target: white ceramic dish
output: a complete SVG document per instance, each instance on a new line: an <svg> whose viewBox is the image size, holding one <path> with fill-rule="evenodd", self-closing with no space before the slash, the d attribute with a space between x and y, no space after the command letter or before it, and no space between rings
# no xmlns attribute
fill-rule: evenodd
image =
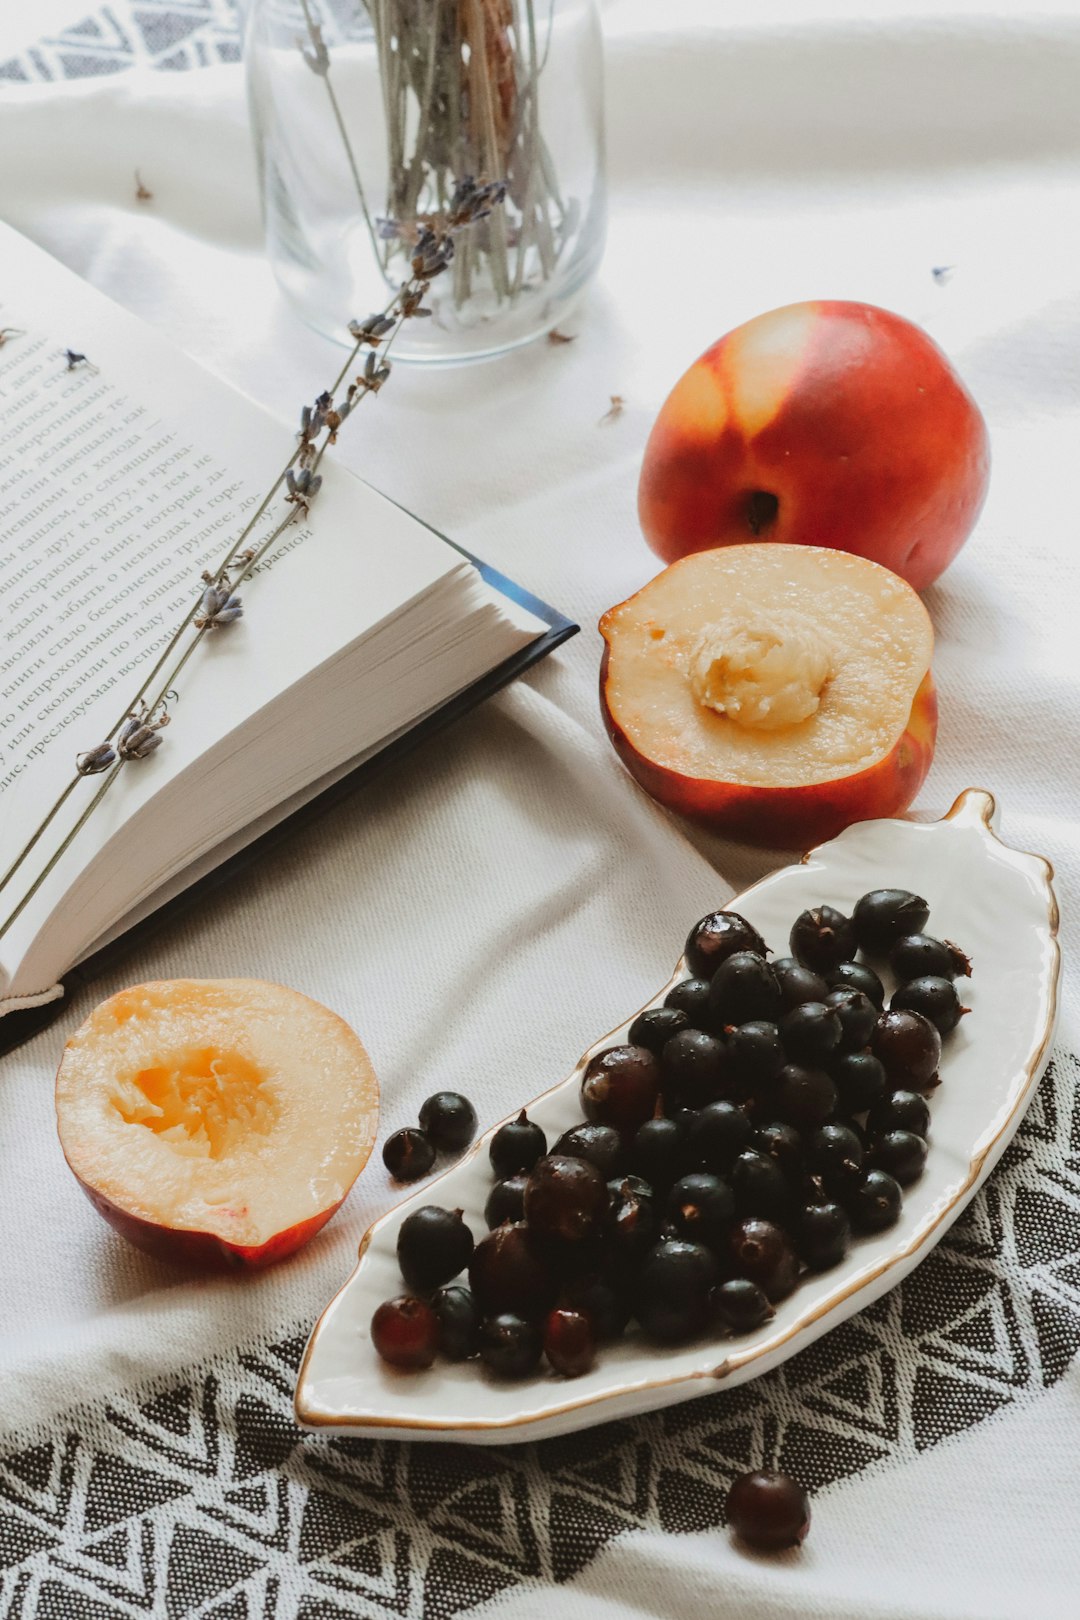
<svg viewBox="0 0 1080 1620"><path fill-rule="evenodd" d="M993 829L994 801L988 792L965 791L942 822L883 820L855 825L793 866L781 869L730 902L783 955L792 919L804 908L825 901L849 910L861 893L879 886L910 887L930 901L932 933L958 941L974 959L974 976L963 988L973 1010L946 1044L942 1084L932 1097L931 1150L923 1178L907 1190L901 1222L886 1233L856 1241L846 1261L831 1272L807 1277L759 1332L737 1338L709 1338L684 1347L657 1349L632 1333L601 1353L591 1374L569 1382L544 1371L523 1382L497 1382L476 1363L437 1365L423 1373L401 1373L381 1362L370 1344L369 1321L378 1303L404 1290L394 1253L398 1229L408 1212L427 1202L463 1210L478 1239L486 1230L482 1210L492 1183L487 1132L455 1166L408 1197L371 1227L361 1243L358 1266L314 1329L299 1375L294 1409L301 1424L343 1433L490 1443L543 1438L714 1392L766 1372L894 1286L931 1250L988 1175L1013 1135L1047 1061L1055 1019L1059 970L1057 911L1049 863L1001 844ZM578 1095L581 1072L592 1053L624 1039L630 1019L587 1051L567 1079L527 1106L552 1140L581 1118ZM657 1005L686 968L681 960L674 976L648 1005Z"/></svg>

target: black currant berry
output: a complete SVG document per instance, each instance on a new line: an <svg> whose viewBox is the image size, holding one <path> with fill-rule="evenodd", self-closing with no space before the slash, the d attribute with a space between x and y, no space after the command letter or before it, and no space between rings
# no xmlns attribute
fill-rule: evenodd
<svg viewBox="0 0 1080 1620"><path fill-rule="evenodd" d="M887 1079L883 1065L870 1051L840 1052L830 1064L830 1072L837 1086L840 1110L849 1115L863 1112L874 1105L887 1091Z"/></svg>
<svg viewBox="0 0 1080 1620"><path fill-rule="evenodd" d="M824 978L799 962L795 957L779 958L771 964L780 987L783 1011L789 1011L794 1007L808 1001L824 1001L828 987Z"/></svg>
<svg viewBox="0 0 1080 1620"><path fill-rule="evenodd" d="M890 1011L909 1011L919 1013L933 1023L941 1036L946 1036L954 1030L967 1010L963 1005L952 981L946 977L930 975L914 979L898 988L890 1000Z"/></svg>
<svg viewBox="0 0 1080 1620"><path fill-rule="evenodd" d="M482 1315L489 1316L507 1312L537 1320L554 1304L557 1289L556 1280L548 1260L542 1253L534 1235L522 1223L499 1226L476 1245L469 1266L469 1283Z"/></svg>
<svg viewBox="0 0 1080 1620"><path fill-rule="evenodd" d="M791 950L796 959L813 972L824 973L854 956L856 945L855 933L851 920L835 908L827 904L802 912L793 925L790 937Z"/></svg>
<svg viewBox="0 0 1080 1620"><path fill-rule="evenodd" d="M647 1336L661 1343L678 1343L691 1338L705 1327L710 1314L710 1294L717 1280L717 1263L710 1250L701 1244L673 1239L659 1243L646 1257L636 1280L634 1291L634 1314Z"/></svg>
<svg viewBox="0 0 1080 1620"><path fill-rule="evenodd" d="M741 1277L731 1279L719 1285L713 1292L713 1308L722 1325L735 1335L753 1331L774 1316L774 1310L765 1294L757 1284Z"/></svg>
<svg viewBox="0 0 1080 1620"><path fill-rule="evenodd" d="M929 1147L924 1137L907 1130L893 1130L873 1139L869 1151L869 1161L875 1167L888 1173L903 1187L910 1185L923 1173Z"/></svg>
<svg viewBox="0 0 1080 1620"><path fill-rule="evenodd" d="M909 891L894 889L879 889L863 895L855 906L852 918L856 938L859 948L871 955L886 955L901 937L922 932L929 917L929 906L925 900Z"/></svg>
<svg viewBox="0 0 1080 1620"><path fill-rule="evenodd" d="M541 1332L534 1322L511 1313L501 1313L482 1321L479 1334L479 1354L485 1365L498 1377L511 1378L523 1378L534 1372L539 1363L543 1344Z"/></svg>
<svg viewBox="0 0 1080 1620"><path fill-rule="evenodd" d="M930 1111L924 1098L917 1093L904 1088L886 1093L869 1111L866 1124L868 1134L872 1137L878 1137L895 1130L909 1131L924 1138L928 1135L930 1124Z"/></svg>
<svg viewBox="0 0 1080 1620"><path fill-rule="evenodd" d="M786 1053L794 1061L814 1064L824 1062L839 1046L843 1031L840 1016L836 1010L818 1002L805 1002L783 1016L780 1027L781 1036Z"/></svg>
<svg viewBox="0 0 1080 1620"><path fill-rule="evenodd" d="M762 1550L774 1551L798 1545L806 1538L810 1523L810 1502L805 1490L790 1476L782 1473L758 1471L742 1475L733 1482L728 1494L726 1506L727 1521L736 1533L749 1545Z"/></svg>
<svg viewBox="0 0 1080 1620"><path fill-rule="evenodd" d="M628 1044L647 1047L658 1058L664 1046L672 1036L689 1027L690 1022L685 1012L676 1007L664 1005L660 1007L651 1008L638 1015L631 1025L628 1034Z"/></svg>
<svg viewBox="0 0 1080 1620"><path fill-rule="evenodd" d="M703 1243L714 1250L725 1241L734 1212L734 1201L731 1188L725 1180L707 1172L695 1172L681 1178L671 1189L666 1208L667 1219L677 1236L688 1241Z"/></svg>
<svg viewBox="0 0 1080 1620"><path fill-rule="evenodd" d="M848 1125L840 1123L826 1123L808 1134L806 1144L806 1168L810 1174L819 1178L828 1191L837 1191L850 1187L860 1178L864 1154L863 1144L859 1135Z"/></svg>
<svg viewBox="0 0 1080 1620"><path fill-rule="evenodd" d="M612 1341L621 1335L631 1314L629 1293L624 1280L611 1274L610 1268L605 1274L595 1271L586 1272L565 1281L560 1298L563 1305L587 1316L593 1327L596 1339L601 1342Z"/></svg>
<svg viewBox="0 0 1080 1620"><path fill-rule="evenodd" d="M710 982L705 979L690 978L677 983L665 998L664 1007L684 1012L690 1026L699 1029L710 1029L712 1025L710 1009Z"/></svg>
<svg viewBox="0 0 1080 1620"><path fill-rule="evenodd" d="M631 1136L644 1121L653 1116L660 1091L661 1078L659 1062L648 1048L634 1045L619 1045L596 1054L587 1065L582 1081L580 1094L583 1111L590 1122L611 1125L625 1136Z"/></svg>
<svg viewBox="0 0 1080 1620"><path fill-rule="evenodd" d="M808 1204L799 1213L794 1224L793 1237L796 1250L802 1260L811 1270L822 1271L838 1264L844 1259L849 1249L851 1237L851 1225L845 1209L837 1202L825 1201Z"/></svg>
<svg viewBox="0 0 1080 1620"><path fill-rule="evenodd" d="M878 975L864 963L852 961L838 963L825 977L829 986L833 988L848 987L861 991L880 1010L884 1004L885 994L882 982Z"/></svg>
<svg viewBox="0 0 1080 1620"><path fill-rule="evenodd" d="M899 981L906 982L926 976L942 977L951 980L958 977L970 977L971 962L964 952L950 941L942 941L924 934L917 933L902 937L894 944L889 957L890 966Z"/></svg>
<svg viewBox="0 0 1080 1620"><path fill-rule="evenodd" d="M777 1022L782 1010L782 999L779 984L772 968L761 955L738 951L723 962L712 979L710 990L710 1014L716 1028L724 1028L752 1021Z"/></svg>
<svg viewBox="0 0 1080 1620"><path fill-rule="evenodd" d="M894 1085L907 1085L916 1088L928 1086L936 1076L941 1055L941 1037L936 1027L919 1012L890 1010L879 1015L870 1040L871 1049L883 1064L889 1079Z"/></svg>
<svg viewBox="0 0 1080 1620"><path fill-rule="evenodd" d="M683 1128L674 1118L658 1117L645 1122L634 1135L628 1150L628 1168L656 1189L663 1189L669 1186L679 1177L685 1132Z"/></svg>
<svg viewBox="0 0 1080 1620"><path fill-rule="evenodd" d="M437 1206L424 1206L405 1218L399 1229L397 1243L397 1258L403 1276L410 1289L425 1293L448 1282L462 1271L468 1263L474 1248L473 1234L464 1222L462 1210L450 1211Z"/></svg>
<svg viewBox="0 0 1080 1620"><path fill-rule="evenodd" d="M770 1103L776 1118L802 1131L811 1129L826 1122L835 1113L838 1095L835 1083L824 1070L791 1063L784 1066L770 1095Z"/></svg>
<svg viewBox="0 0 1080 1620"><path fill-rule="evenodd" d="M727 1059L731 1074L735 1080L752 1089L768 1085L778 1075L786 1060L786 1056L779 1030L775 1024L762 1021L753 1021L732 1028L727 1040Z"/></svg>
<svg viewBox="0 0 1080 1620"><path fill-rule="evenodd" d="M868 1043L880 1010L865 993L850 986L839 986L828 992L824 1004L836 1013L840 1021L842 1032L838 1050L851 1052L863 1049Z"/></svg>
<svg viewBox="0 0 1080 1620"><path fill-rule="evenodd" d="M437 1290L430 1301L439 1323L438 1351L448 1360L457 1361L468 1359L477 1353L480 1319L475 1301L469 1289L460 1285L451 1285Z"/></svg>
<svg viewBox="0 0 1080 1620"><path fill-rule="evenodd" d="M688 966L692 974L703 979L711 978L721 963L736 952L753 952L764 957L767 948L762 938L746 919L733 912L719 911L710 914L700 920L691 931L686 941L685 952Z"/></svg>
<svg viewBox="0 0 1080 1620"><path fill-rule="evenodd" d="M790 1214L793 1202L792 1188L780 1165L768 1154L749 1148L738 1155L731 1169L730 1178L736 1212L739 1217L755 1216L780 1222L786 1221Z"/></svg>
<svg viewBox="0 0 1080 1620"><path fill-rule="evenodd" d="M524 1191L527 1179L525 1174L520 1173L494 1183L485 1205L485 1218L489 1231L507 1222L521 1222L524 1218Z"/></svg>
<svg viewBox="0 0 1080 1620"><path fill-rule="evenodd" d="M490 1162L497 1177L505 1179L521 1173L528 1173L547 1150L547 1142L544 1130L528 1118L523 1109L516 1119L507 1122L497 1130L492 1138L489 1149Z"/></svg>
<svg viewBox="0 0 1080 1620"><path fill-rule="evenodd" d="M428 1098L419 1111L419 1125L439 1152L461 1152L472 1142L476 1131L477 1117L473 1105L461 1094L451 1091L441 1091Z"/></svg>
<svg viewBox="0 0 1080 1620"><path fill-rule="evenodd" d="M665 1046L661 1058L662 1082L665 1096L673 1096L696 1107L716 1097L722 1085L727 1062L727 1055L724 1041L716 1036L697 1029L687 1029L676 1034Z"/></svg>
<svg viewBox="0 0 1080 1620"><path fill-rule="evenodd" d="M590 1319L583 1312L564 1307L558 1307L548 1314L543 1326L543 1352L555 1372L565 1377L581 1376L590 1371L596 1356L596 1336Z"/></svg>
<svg viewBox="0 0 1080 1620"><path fill-rule="evenodd" d="M902 1206L902 1193L900 1185L893 1176L880 1169L873 1168L865 1172L861 1180L847 1196L845 1202L854 1228L861 1233L880 1232L898 1221Z"/></svg>
<svg viewBox="0 0 1080 1620"><path fill-rule="evenodd" d="M538 1161L527 1181L524 1196L525 1218L529 1231L544 1239L556 1240L563 1243L578 1243L597 1232L607 1209L608 1197L604 1176L594 1165L583 1159L551 1154Z"/></svg>
<svg viewBox="0 0 1080 1620"><path fill-rule="evenodd" d="M624 1155L623 1139L613 1126L594 1123L585 1123L572 1127L559 1137L551 1151L553 1155L582 1159L594 1166L607 1181L622 1169Z"/></svg>
<svg viewBox="0 0 1080 1620"><path fill-rule="evenodd" d="M748 1144L752 1129L749 1117L740 1106L725 1100L720 1100L704 1107L691 1120L685 1141L684 1160L688 1167L722 1174L729 1169L737 1154Z"/></svg>
<svg viewBox="0 0 1080 1620"><path fill-rule="evenodd" d="M792 1126L778 1121L771 1121L755 1129L750 1139L750 1146L773 1159L789 1181L794 1183L800 1179L804 1170L802 1135Z"/></svg>
<svg viewBox="0 0 1080 1620"><path fill-rule="evenodd" d="M733 1272L756 1283L774 1304L788 1296L795 1287L798 1276L798 1264L788 1237L778 1224L760 1218L750 1217L737 1222L731 1231L728 1246L728 1258Z"/></svg>
<svg viewBox="0 0 1080 1620"><path fill-rule="evenodd" d="M381 1358L396 1367L407 1370L418 1370L430 1367L434 1361L439 1345L439 1323L436 1313L429 1304L410 1296L399 1296L381 1304L373 1314L370 1331L374 1347Z"/></svg>
<svg viewBox="0 0 1080 1620"><path fill-rule="evenodd" d="M384 1165L394 1179L403 1182L411 1182L422 1178L430 1172L435 1162L436 1152L434 1145L424 1132L411 1126L395 1131L385 1142L382 1154Z"/></svg>

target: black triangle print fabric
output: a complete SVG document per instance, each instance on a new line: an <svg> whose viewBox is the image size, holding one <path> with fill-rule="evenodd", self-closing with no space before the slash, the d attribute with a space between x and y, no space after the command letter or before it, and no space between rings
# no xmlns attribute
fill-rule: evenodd
<svg viewBox="0 0 1080 1620"><path fill-rule="evenodd" d="M455 1620L514 1588L540 1595L575 1579L613 1540L647 1527L674 1535L721 1529L730 1479L753 1466L791 1470L815 1493L867 1470L895 1467L1046 1391L1063 1377L1080 1344L1080 1063L1059 1053L1045 1076L1030 1112L994 1176L946 1238L901 1286L774 1372L746 1385L653 1415L538 1444L491 1449L332 1438L300 1432L291 1419L291 1388L307 1336L302 1324L185 1379L69 1416L52 1434L12 1439L0 1452L0 1617L9 1620L343 1620L347 1617Z"/></svg>
<svg viewBox="0 0 1080 1620"><path fill-rule="evenodd" d="M174 72L241 60L240 17L235 0L139 0L138 4L104 5L88 0L84 14L57 27L50 16L27 20L25 34L32 39L40 26L47 28L33 44L10 56L0 55L0 80L15 84L112 75L134 66Z"/></svg>

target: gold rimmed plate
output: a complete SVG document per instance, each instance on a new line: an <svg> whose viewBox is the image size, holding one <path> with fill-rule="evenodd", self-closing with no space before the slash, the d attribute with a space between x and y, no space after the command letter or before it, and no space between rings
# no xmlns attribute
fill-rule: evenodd
<svg viewBox="0 0 1080 1620"><path fill-rule="evenodd" d="M832 1271L807 1276L760 1331L736 1338L708 1337L680 1347L657 1349L631 1330L620 1344L604 1349L591 1373L571 1381L544 1371L522 1382L497 1382L476 1363L437 1364L421 1373L401 1373L379 1361L370 1341L369 1322L378 1303L404 1290L395 1255L398 1228L409 1212L428 1202L461 1209L478 1238L487 1230L482 1211L492 1184L486 1133L462 1160L376 1221L362 1240L357 1268L319 1319L300 1368L294 1405L299 1423L340 1433L492 1443L544 1438L707 1394L765 1373L892 1288L929 1252L970 1200L1010 1142L1048 1060L1056 1013L1060 962L1051 867L1043 857L1015 851L997 838L995 799L985 791L970 788L937 823L889 820L860 823L729 901L782 954L793 918L804 908L825 902L850 910L861 893L882 886L911 888L928 899L933 933L957 941L974 959L974 976L961 987L972 1011L946 1043L941 1085L931 1097L931 1149L923 1177L906 1191L901 1221L887 1232L856 1240L846 1260ZM566 1079L526 1105L550 1141L581 1119L578 1095L582 1071L593 1053L624 1039L634 1015L589 1048ZM681 959L671 981L646 1005L656 1006L687 969Z"/></svg>

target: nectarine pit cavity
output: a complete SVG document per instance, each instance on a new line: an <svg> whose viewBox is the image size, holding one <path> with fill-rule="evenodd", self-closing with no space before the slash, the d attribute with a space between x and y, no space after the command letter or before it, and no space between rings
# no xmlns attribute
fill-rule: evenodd
<svg viewBox="0 0 1080 1620"><path fill-rule="evenodd" d="M279 1102L264 1070L240 1052L207 1046L183 1049L168 1055L161 1064L135 1071L113 1102L125 1122L141 1126L170 1140L180 1152L220 1159L248 1136L269 1134L278 1115Z"/></svg>

